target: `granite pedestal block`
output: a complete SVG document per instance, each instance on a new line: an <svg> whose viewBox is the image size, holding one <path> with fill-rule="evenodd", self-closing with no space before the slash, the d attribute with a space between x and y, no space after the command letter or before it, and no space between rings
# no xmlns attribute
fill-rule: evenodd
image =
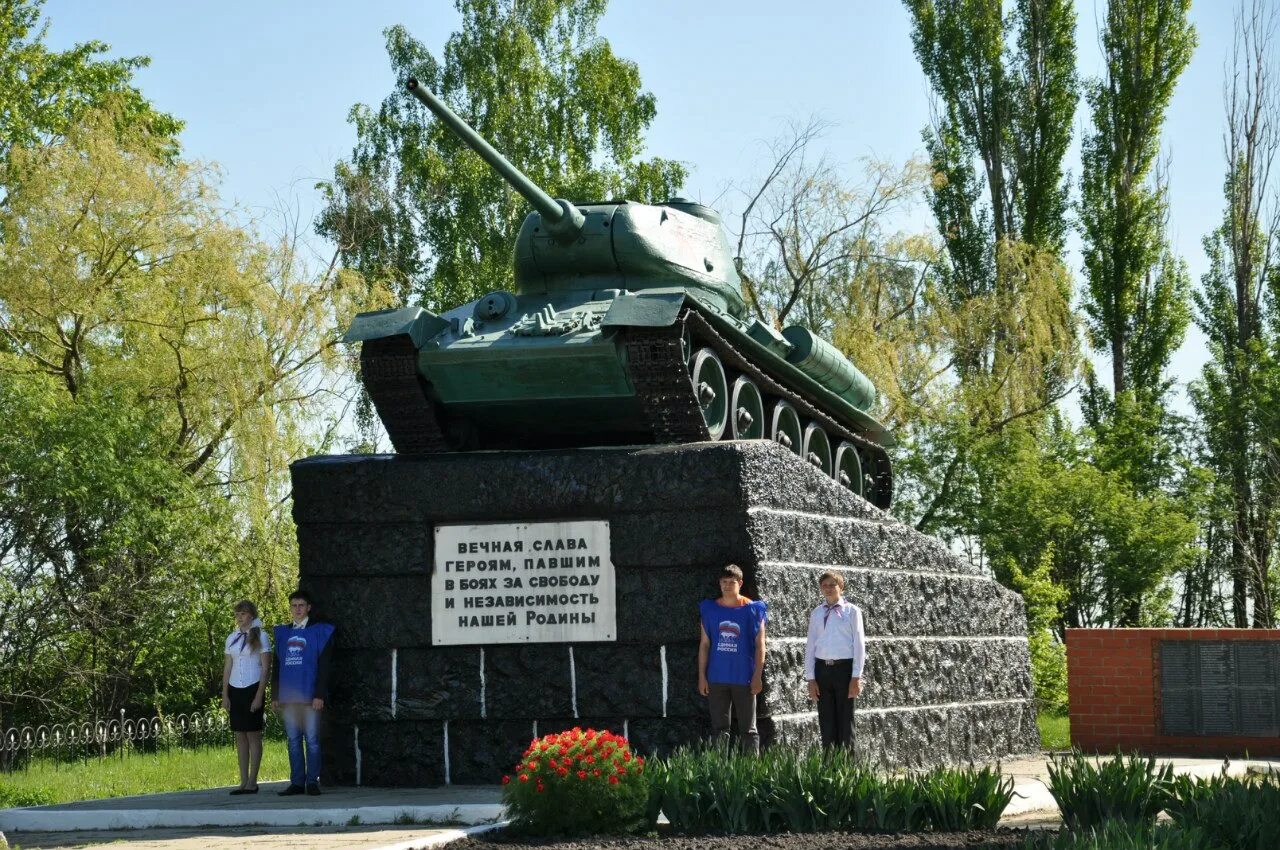
<svg viewBox="0 0 1280 850"><path fill-rule="evenodd" d="M717 594L717 569L731 561L745 569L745 594L768 601L770 616L764 692L759 699L763 740L811 744L817 740L816 714L804 691L803 656L808 614L820 600L816 578L831 567L846 575L848 596L864 610L869 645L864 694L855 711L857 752L886 767L996 759L1038 749L1022 599L939 543L894 520L771 442L753 441L658 447L451 454L414 458L391 456L315 457L292 466L301 583L315 596L317 613L337 624L333 690L326 734L326 781L384 785L494 782L509 769L532 736L579 725L623 731L645 752L661 752L707 734L706 703L696 692L697 602ZM431 620L432 527L440 524L608 519L617 591L617 642L433 647Z"/></svg>

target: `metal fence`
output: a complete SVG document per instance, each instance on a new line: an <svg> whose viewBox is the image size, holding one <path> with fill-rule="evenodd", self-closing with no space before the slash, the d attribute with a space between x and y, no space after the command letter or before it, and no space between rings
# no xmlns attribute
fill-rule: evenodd
<svg viewBox="0 0 1280 850"><path fill-rule="evenodd" d="M216 710L135 718L122 711L118 718L9 728L0 736L0 771L20 770L33 759L48 760L55 764L93 759L124 758L133 753L151 753L178 748L207 748L234 745L234 734L229 727L229 719L226 711ZM266 711L264 736L278 737L283 734L281 721L274 712Z"/></svg>

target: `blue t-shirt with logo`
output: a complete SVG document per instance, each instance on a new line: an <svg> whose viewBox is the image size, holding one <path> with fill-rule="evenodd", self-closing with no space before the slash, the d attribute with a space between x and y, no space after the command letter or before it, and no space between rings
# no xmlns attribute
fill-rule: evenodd
<svg viewBox="0 0 1280 850"><path fill-rule="evenodd" d="M334 631L334 625L327 623L312 622L300 630L290 625L275 626L274 631L278 656L279 676L277 700L283 703L308 703L314 698L320 655Z"/></svg>
<svg viewBox="0 0 1280 850"><path fill-rule="evenodd" d="M705 600L700 605L702 627L710 642L707 670L707 682L719 684L749 685L755 670L754 652L757 636L767 620L767 605L762 601L751 601L735 608L720 605L716 600Z"/></svg>

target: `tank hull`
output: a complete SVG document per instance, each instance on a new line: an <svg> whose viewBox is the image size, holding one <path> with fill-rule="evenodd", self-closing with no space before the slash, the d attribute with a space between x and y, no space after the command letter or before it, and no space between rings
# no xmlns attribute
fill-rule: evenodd
<svg viewBox="0 0 1280 850"><path fill-rule="evenodd" d="M863 495L885 509L892 499L892 478L884 448L891 438L878 422L754 339L742 322L674 287L671 291L650 291L625 301L621 293L565 292L550 298L518 297L504 316L476 322L473 304L436 318L433 337L415 340L409 331L366 341L363 356L366 386L397 451L404 454L483 449L519 449L694 442L733 437L732 433L717 434L709 427L690 375L690 356L694 350L714 352L729 381L750 380L768 404L785 402L796 410L799 422L821 428L829 439L857 446L860 464L870 469Z"/></svg>

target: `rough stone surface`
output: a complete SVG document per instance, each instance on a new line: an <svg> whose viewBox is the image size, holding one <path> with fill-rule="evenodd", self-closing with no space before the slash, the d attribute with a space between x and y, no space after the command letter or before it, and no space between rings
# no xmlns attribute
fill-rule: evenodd
<svg viewBox="0 0 1280 850"><path fill-rule="evenodd" d="M870 642L865 692L857 707L859 752L885 765L915 765L997 758L1037 747L1022 600L937 542L892 519L770 442L746 442L665 447L455 454L415 459L379 456L320 457L293 464L294 514L298 527L302 582L316 595L318 611L338 625L326 764L326 781L360 782L387 786L494 781L508 770L533 736L577 725L625 731L643 752L664 752L708 733L705 700L696 693L697 602L716 594L716 570L728 560L744 567L747 594L770 603L770 646L759 707L764 741L812 742L818 732L803 681L803 641L820 571L836 567L846 575L848 596L863 607ZM434 525L444 522L608 518L617 590L617 642L604 643L432 647L429 587Z"/></svg>

